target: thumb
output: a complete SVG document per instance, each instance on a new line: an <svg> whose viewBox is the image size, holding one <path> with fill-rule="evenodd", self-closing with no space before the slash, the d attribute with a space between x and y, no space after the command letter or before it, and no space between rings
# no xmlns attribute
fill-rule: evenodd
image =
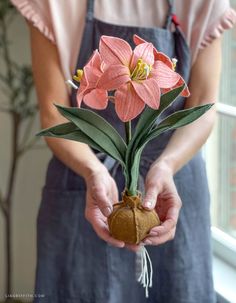
<svg viewBox="0 0 236 303"><path fill-rule="evenodd" d="M158 194L159 194L158 189L155 187L149 187L146 191L146 195L145 195L143 203L143 207L145 207L147 209L151 210L155 208L156 203Z"/></svg>
<svg viewBox="0 0 236 303"><path fill-rule="evenodd" d="M93 190L93 194L92 195L93 199L100 210L104 216L108 217L112 212L113 210L112 202L111 202L106 193L106 192L105 188L101 187L97 187L97 188Z"/></svg>

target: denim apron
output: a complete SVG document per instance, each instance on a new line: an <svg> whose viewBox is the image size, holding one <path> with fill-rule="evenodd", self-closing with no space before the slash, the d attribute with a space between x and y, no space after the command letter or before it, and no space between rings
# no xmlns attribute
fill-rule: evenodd
<svg viewBox="0 0 236 303"><path fill-rule="evenodd" d="M183 204L177 226L175 239L159 246L146 246L153 263L153 286L149 292L149 298L145 299L145 290L136 282L135 271L135 253L127 250L112 247L98 237L91 226L84 217L86 188L84 180L67 167L54 156L49 164L37 221L37 267L35 293L43 296L35 298L34 302L57 303L141 303L145 302L156 303L215 303L215 296L212 281L209 206L209 195L204 162L200 152L175 175L174 180ZM172 1L169 1L169 11L164 28L148 28L116 25L99 21L93 16L94 0L88 0L86 22L79 56L76 68L82 68L98 45L101 35L111 35L126 39L133 47L132 36L136 34L153 43L158 50L178 59L177 70L184 78L188 82L190 68L190 56L188 47L178 26L174 24ZM151 142L144 151L141 161L140 174L144 178L151 164L161 153L171 136L171 131ZM120 193L125 188L121 168L102 155L100 158L111 171L116 181ZM123 134L123 127L110 104L106 110L99 112ZM184 107L184 98L180 98L169 110L168 114ZM72 106L76 106L76 93L72 91L71 100ZM169 30L175 25L173 30Z"/></svg>

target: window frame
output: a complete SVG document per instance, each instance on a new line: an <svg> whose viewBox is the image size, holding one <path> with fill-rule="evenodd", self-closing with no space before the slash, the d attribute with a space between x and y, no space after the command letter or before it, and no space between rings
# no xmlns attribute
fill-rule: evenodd
<svg viewBox="0 0 236 303"><path fill-rule="evenodd" d="M220 229L214 226L211 227L212 237L212 241L213 253L221 259L232 266L236 269L236 239ZM218 115L219 115L236 118L236 107L222 103L220 103L220 102L216 104L216 108Z"/></svg>
<svg viewBox="0 0 236 303"><path fill-rule="evenodd" d="M211 227L212 237L212 241L213 253L222 260L230 265L236 269L236 240L232 237L218 228L213 226Z"/></svg>

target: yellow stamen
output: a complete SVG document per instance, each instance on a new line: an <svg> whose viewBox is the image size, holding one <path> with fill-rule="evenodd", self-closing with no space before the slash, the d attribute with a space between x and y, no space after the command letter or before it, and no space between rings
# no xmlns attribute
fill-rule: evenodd
<svg viewBox="0 0 236 303"><path fill-rule="evenodd" d="M73 79L78 82L80 82L82 78L83 74L83 70L82 69L78 69L76 75L73 76Z"/></svg>
<svg viewBox="0 0 236 303"><path fill-rule="evenodd" d="M172 58L173 71L174 70L175 71L178 60L176 58Z"/></svg>
<svg viewBox="0 0 236 303"><path fill-rule="evenodd" d="M137 63L131 75L131 79L136 81L143 80L147 79L149 75L152 68L151 65L149 65L146 63L140 58L141 59L138 59Z"/></svg>

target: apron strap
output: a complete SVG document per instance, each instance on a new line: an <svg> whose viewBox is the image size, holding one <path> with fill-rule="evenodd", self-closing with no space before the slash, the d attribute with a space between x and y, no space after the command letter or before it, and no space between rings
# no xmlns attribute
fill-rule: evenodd
<svg viewBox="0 0 236 303"><path fill-rule="evenodd" d="M94 0L87 0L87 12L86 19L90 21L93 19L94 13Z"/></svg>
<svg viewBox="0 0 236 303"><path fill-rule="evenodd" d="M170 28L171 25L173 21L174 11L174 0L167 0L169 7L167 16L164 27L166 29Z"/></svg>

